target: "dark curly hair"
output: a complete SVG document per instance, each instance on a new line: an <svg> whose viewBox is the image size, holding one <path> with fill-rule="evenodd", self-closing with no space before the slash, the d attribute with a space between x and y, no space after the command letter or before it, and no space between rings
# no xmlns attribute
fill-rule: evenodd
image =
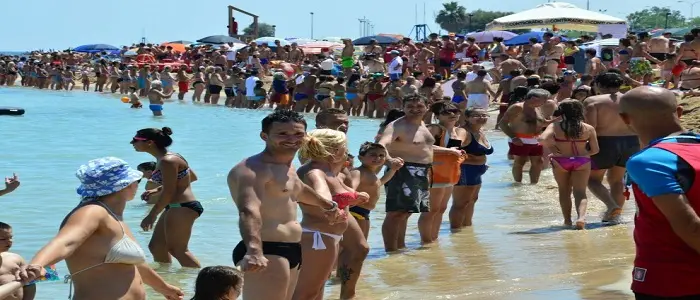
<svg viewBox="0 0 700 300"><path fill-rule="evenodd" d="M277 110L265 117L261 122L262 132L268 133L273 123L277 122L280 123L298 123L303 124L306 130L307 124L302 114L291 110Z"/></svg>
<svg viewBox="0 0 700 300"><path fill-rule="evenodd" d="M562 121L560 122L560 126L568 139L574 139L578 138L582 135L583 129L582 123L584 120L584 106L579 100L568 99L560 102L555 115L562 116Z"/></svg>

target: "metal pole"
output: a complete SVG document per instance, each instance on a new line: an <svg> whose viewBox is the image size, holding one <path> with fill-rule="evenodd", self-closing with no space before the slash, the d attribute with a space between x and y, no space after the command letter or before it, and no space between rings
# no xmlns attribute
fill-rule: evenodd
<svg viewBox="0 0 700 300"><path fill-rule="evenodd" d="M587 10L590 10L590 0L587 0Z"/></svg>
<svg viewBox="0 0 700 300"><path fill-rule="evenodd" d="M690 18L692 21L693 17L693 11L694 5L698 3L699 2L696 2L691 4L690 14Z"/></svg>
<svg viewBox="0 0 700 300"><path fill-rule="evenodd" d="M310 12L311 20L311 37L309 38L313 39L314 33L313 34L314 28L314 13L312 12Z"/></svg>
<svg viewBox="0 0 700 300"><path fill-rule="evenodd" d="M670 14L669 12L666 13L665 24L664 29L667 29L668 27L668 18Z"/></svg>

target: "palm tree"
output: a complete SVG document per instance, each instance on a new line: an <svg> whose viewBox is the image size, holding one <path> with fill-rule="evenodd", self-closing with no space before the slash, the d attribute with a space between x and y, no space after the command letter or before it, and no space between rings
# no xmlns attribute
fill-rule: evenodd
<svg viewBox="0 0 700 300"><path fill-rule="evenodd" d="M467 17L466 8L458 4L458 2L450 2L446 3L443 3L443 9L440 10L435 19L435 22L441 26L441 27L449 32L453 32L457 33L462 31L464 29L467 22Z"/></svg>

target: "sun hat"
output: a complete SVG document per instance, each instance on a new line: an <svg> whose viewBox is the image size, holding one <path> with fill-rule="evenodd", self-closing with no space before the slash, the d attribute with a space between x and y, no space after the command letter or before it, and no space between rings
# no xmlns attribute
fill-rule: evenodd
<svg viewBox="0 0 700 300"><path fill-rule="evenodd" d="M131 184L141 179L144 173L131 168L124 160L114 157L104 157L92 160L85 164L80 166L76 172L76 177L80 180L81 184L77 189L77 193L83 198L87 198L98 197L108 195L122 190Z"/></svg>

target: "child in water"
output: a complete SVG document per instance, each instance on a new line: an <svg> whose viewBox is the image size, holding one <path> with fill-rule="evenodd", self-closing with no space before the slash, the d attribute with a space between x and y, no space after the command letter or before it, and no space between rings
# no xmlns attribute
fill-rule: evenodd
<svg viewBox="0 0 700 300"><path fill-rule="evenodd" d="M152 175L156 168L156 162L145 162L137 165L137 170L143 172L143 178L147 179L145 188L147 191L156 189L161 186L155 182L151 180ZM146 201L149 205L157 203L160 197L160 192L150 194L150 195Z"/></svg>
<svg viewBox="0 0 700 300"><path fill-rule="evenodd" d="M252 109L257 109L261 107L265 104L267 96L267 92L263 87L264 83L261 81L259 79L256 83L254 90L254 94L256 98L256 100L251 102Z"/></svg>
<svg viewBox="0 0 700 300"><path fill-rule="evenodd" d="M175 91L171 91L168 93L163 93L163 89L161 81L155 80L150 83L150 88L147 93L147 95L149 102L149 108L153 113L154 116L162 116L163 107L164 99L170 98Z"/></svg>
<svg viewBox="0 0 700 300"><path fill-rule="evenodd" d="M26 265L25 260L20 255L9 252L12 245L12 240L13 236L12 231L12 227L8 224L0 222L0 286L16 281L16 276L15 272ZM16 290L7 297L3 298L3 300L30 300L34 299L36 292L36 284L30 284Z"/></svg>
<svg viewBox="0 0 700 300"><path fill-rule="evenodd" d="M190 300L234 300L238 298L242 292L243 284L243 273L235 268L227 266L210 266L202 269L198 274L195 285L195 294Z"/></svg>
<svg viewBox="0 0 700 300"><path fill-rule="evenodd" d="M137 94L136 93L136 87L132 86L129 86L129 91L128 95L129 99L129 103L131 103L131 108L142 108L142 105Z"/></svg>
<svg viewBox="0 0 700 300"><path fill-rule="evenodd" d="M395 172L403 166L403 161L399 159L397 163L392 163L381 178L376 175L380 172L386 161L387 151L383 145L377 143L365 142L360 148L358 157L362 165L350 171L350 177L345 179L347 185L355 190L359 193L364 192L369 195L369 201L359 205L351 207L349 210L351 215L356 219L365 237L368 237L370 222L369 214L374 209L379 198L379 189L393 177Z"/></svg>

